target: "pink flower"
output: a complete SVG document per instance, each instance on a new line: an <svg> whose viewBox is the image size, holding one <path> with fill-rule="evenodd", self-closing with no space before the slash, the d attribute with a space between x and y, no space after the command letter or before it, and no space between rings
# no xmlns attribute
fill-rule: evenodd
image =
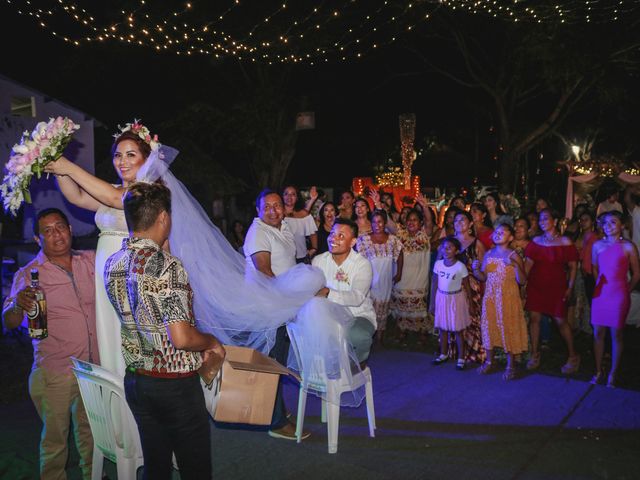
<svg viewBox="0 0 640 480"><path fill-rule="evenodd" d="M151 136L147 134L145 137L145 142L149 143L151 140Z"/></svg>
<svg viewBox="0 0 640 480"><path fill-rule="evenodd" d="M349 279L347 274L341 269L340 269L336 272L335 277L335 279L339 282L344 282L349 283Z"/></svg>
<svg viewBox="0 0 640 480"><path fill-rule="evenodd" d="M156 135L158 134L154 135L153 140L154 142L158 142L158 135Z"/></svg>

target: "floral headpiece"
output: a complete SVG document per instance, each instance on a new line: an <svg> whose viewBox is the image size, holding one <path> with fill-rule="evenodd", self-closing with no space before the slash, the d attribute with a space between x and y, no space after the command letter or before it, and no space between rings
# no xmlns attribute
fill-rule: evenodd
<svg viewBox="0 0 640 480"><path fill-rule="evenodd" d="M114 134L114 138L118 138L124 133L130 131L135 134L150 146L151 150L154 151L158 150L161 145L158 140L158 136L154 135L152 136L148 128L141 123L139 119L134 119L134 123L128 123L123 127L118 124L119 133Z"/></svg>

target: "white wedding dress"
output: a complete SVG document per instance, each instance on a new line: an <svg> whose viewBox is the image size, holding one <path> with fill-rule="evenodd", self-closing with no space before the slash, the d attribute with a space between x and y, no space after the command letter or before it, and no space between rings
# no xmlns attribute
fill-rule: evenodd
<svg viewBox="0 0 640 480"><path fill-rule="evenodd" d="M121 249L123 239L128 237L128 231L123 210L108 207L103 205L96 211L95 222L100 231L96 252L95 271L96 303L96 323L97 337L101 366L123 377L125 373L125 364L121 349L120 322L118 315L109 300L104 283L104 269L106 261L112 254Z"/></svg>
<svg viewBox="0 0 640 480"><path fill-rule="evenodd" d="M254 269L245 269L246 259L235 250L182 183L169 171L169 165L179 152L164 145L152 153L137 173L137 181L162 181L171 191L172 226L169 241L172 254L182 261L194 293L193 308L198 329L216 336L223 344L244 346L268 353L274 344L276 330L281 326L296 319L309 327L302 330L309 337L325 339L333 329L330 322L338 322L346 325L354 320L346 308L324 299L319 299L314 296L326 283L322 270L303 264L299 264L275 278L269 277ZM301 364L309 366L305 374L312 378L316 375L317 359L322 358L322 372L332 378L345 374L349 376L359 371L359 364L352 348L347 357L336 359L334 344L327 341L317 342L311 351L302 352ZM104 349L110 353L114 351L118 353L117 359L107 355L116 365L115 371L121 372L118 361L123 362L120 352L119 323L114 313L115 322L112 328L104 325L111 337L105 336ZM100 238L105 238L104 259L121 247L121 237L107 248L107 234ZM359 405L364 395L343 395L343 405ZM105 216L110 220L123 219L120 228L125 228L123 211L117 210ZM305 385L309 392L323 397L324 392ZM101 294L107 302L103 284ZM99 270L104 269L104 261Z"/></svg>

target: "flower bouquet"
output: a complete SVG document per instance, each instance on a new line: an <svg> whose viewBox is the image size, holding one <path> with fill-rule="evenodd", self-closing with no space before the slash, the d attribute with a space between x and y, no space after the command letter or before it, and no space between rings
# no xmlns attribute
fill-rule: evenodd
<svg viewBox="0 0 640 480"><path fill-rule="evenodd" d="M0 192L5 210L15 216L17 211L24 201L31 203L29 188L33 174L40 178L46 165L59 158L70 141L73 133L81 127L68 118L58 117L47 122L39 122L32 132L24 131L19 144L14 145L10 158L6 165L7 172L0 187Z"/></svg>

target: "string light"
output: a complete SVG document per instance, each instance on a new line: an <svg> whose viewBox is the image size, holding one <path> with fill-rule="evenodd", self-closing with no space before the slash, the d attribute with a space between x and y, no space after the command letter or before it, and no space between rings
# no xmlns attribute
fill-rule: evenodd
<svg viewBox="0 0 640 480"><path fill-rule="evenodd" d="M577 158L577 160L572 166L575 173L584 175L593 173L603 177L615 177L624 172L631 175L640 175L640 171L637 167L627 165L623 159L614 156L604 155L600 155L595 157L583 158Z"/></svg>
<svg viewBox="0 0 640 480"><path fill-rule="evenodd" d="M181 8L169 8L164 2L153 5L142 0L133 3L134 9L111 12L104 6L92 6L90 11L80 5L81 0L47 0L48 8L38 7L30 0L6 0L20 14L34 18L39 26L67 43L78 46L94 43L117 42L149 48L154 51L179 55L204 55L216 58L229 57L269 63L309 63L360 59L410 34L430 19L439 8L491 16L505 21L539 23L552 21L564 24L616 22L640 10L639 0L590 0L548 1L528 2L517 0L386 0L382 2L366 2L362 0L345 0L333 3L330 8L323 3L317 3L313 6L268 0L250 6L239 0L228 0L222 7L203 1L184 2Z"/></svg>

